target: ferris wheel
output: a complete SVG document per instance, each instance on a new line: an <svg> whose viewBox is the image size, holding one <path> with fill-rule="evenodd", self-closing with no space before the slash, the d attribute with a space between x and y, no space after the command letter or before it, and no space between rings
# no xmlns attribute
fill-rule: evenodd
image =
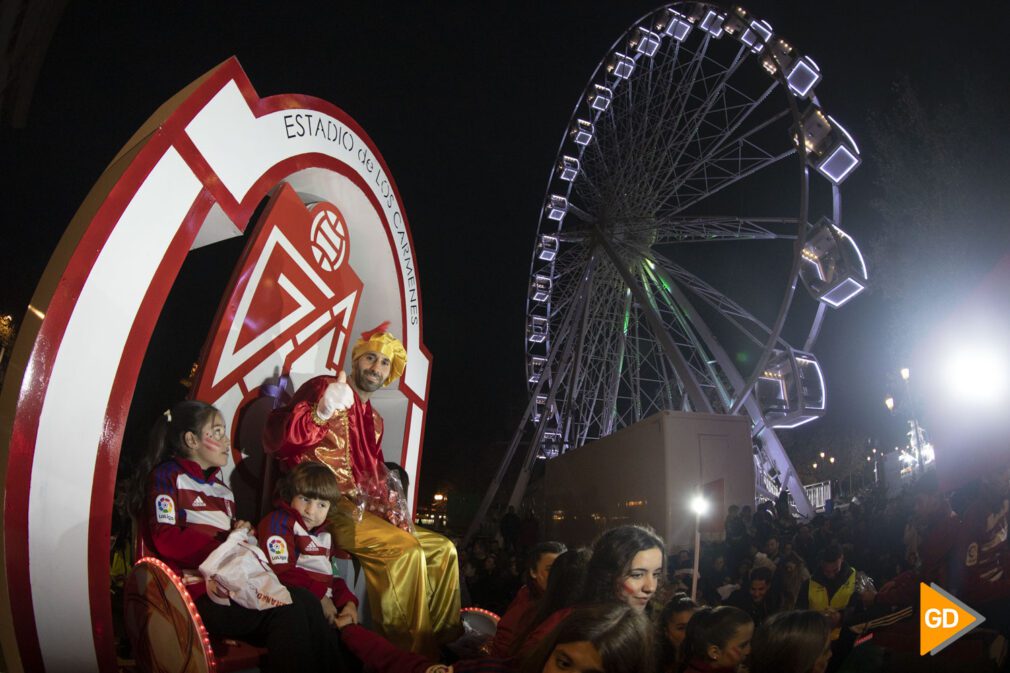
<svg viewBox="0 0 1010 673"><path fill-rule="evenodd" d="M500 471L499 482L523 436L531 436L527 456L510 504L518 504L535 460L550 459L666 409L750 416L754 443L758 493L771 498L787 486L802 514L811 514L804 490L775 432L812 421L825 413L827 399L823 373L812 349L828 308L838 309L866 288L867 270L856 244L842 229L840 186L860 163L859 148L844 127L821 106L815 91L822 78L816 62L743 8L726 9L710 3L679 2L642 16L614 43L579 97L552 168L532 258L524 335L530 403Z"/></svg>

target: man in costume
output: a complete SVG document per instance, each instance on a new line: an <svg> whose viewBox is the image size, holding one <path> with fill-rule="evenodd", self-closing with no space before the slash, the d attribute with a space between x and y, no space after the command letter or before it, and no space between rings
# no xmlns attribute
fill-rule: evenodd
<svg viewBox="0 0 1010 673"><path fill-rule="evenodd" d="M448 539L430 531L413 527L399 481L389 478L381 447L384 422L369 400L373 392L401 377L407 361L404 346L386 330L388 322L362 335L353 348L351 376L317 376L300 387L288 406L273 411L264 432L264 445L287 469L307 459L326 464L334 474L343 495L338 507L331 511L330 529L338 546L357 557L365 571L372 621L390 641L403 648L430 655L437 654L438 645L459 635L460 590L456 548Z"/></svg>

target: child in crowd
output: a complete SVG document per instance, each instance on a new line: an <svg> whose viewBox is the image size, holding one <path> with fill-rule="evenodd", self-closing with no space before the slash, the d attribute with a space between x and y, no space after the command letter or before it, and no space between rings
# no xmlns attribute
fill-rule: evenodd
<svg viewBox="0 0 1010 673"><path fill-rule="evenodd" d="M327 515L340 497L340 491L330 469L321 463L307 461L299 464L287 474L278 487L279 507L262 519L258 527L258 537L260 545L281 582L289 587L300 587L308 590L319 600L326 619L334 628L358 622L357 599L342 579L333 575L331 564L332 545L331 536L326 527Z"/></svg>
<svg viewBox="0 0 1010 673"><path fill-rule="evenodd" d="M494 638L489 647L489 653L494 657L503 657L507 655L517 634L526 630L535 614L537 605L547 588L548 578L555 560L566 551L565 545L554 540L537 544L530 553L524 585L519 591L498 623Z"/></svg>
<svg viewBox="0 0 1010 673"><path fill-rule="evenodd" d="M532 651L541 640L580 603L586 582L591 552L585 548L567 550L556 558L552 566L547 582L547 587L542 597L533 604L533 613L522 630L516 635L507 654L524 656Z"/></svg>
<svg viewBox="0 0 1010 673"><path fill-rule="evenodd" d="M292 604L264 610L247 609L233 602L223 605L213 601L207 594L219 589L203 579L196 569L227 537L232 530L251 528L248 522L234 520L235 500L232 491L221 479L220 470L227 462L230 446L224 420L216 408L200 401L182 401L164 413L152 430L149 452L144 456L125 495L127 512L140 520L140 528L145 540L155 553L182 578L208 631L214 635L244 639L267 647L266 672L295 672L309 670L340 670L339 635L328 628L318 602L307 590L296 587L290 589Z"/></svg>
<svg viewBox="0 0 1010 673"><path fill-rule="evenodd" d="M687 626L685 638L679 653L680 661L677 669L679 673L734 673L747 658L750 652L750 645L754 630L753 621L747 613L737 608L729 606L720 606L715 608L704 607L698 610L691 618Z"/></svg>
<svg viewBox="0 0 1010 673"><path fill-rule="evenodd" d="M659 662L658 670L664 673L674 673L678 659L677 654L685 638L687 625L694 614L698 609L698 605L685 593L678 593L673 595L663 608L657 624L657 635Z"/></svg>

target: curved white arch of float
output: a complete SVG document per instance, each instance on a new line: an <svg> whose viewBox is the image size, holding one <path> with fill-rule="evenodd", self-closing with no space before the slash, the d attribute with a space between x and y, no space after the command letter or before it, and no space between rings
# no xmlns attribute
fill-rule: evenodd
<svg viewBox="0 0 1010 673"><path fill-rule="evenodd" d="M383 307L362 305L356 325L369 327L391 317L408 351L409 364L397 390L387 392L391 410L404 409L399 425L404 466L413 469L419 463L431 359L422 342L420 300L412 242L399 195L377 148L352 119L331 104L310 97L290 95L259 99L237 61L232 58L186 89L161 109L113 161L78 213L48 267L22 326L0 402L0 440L10 437L4 482L3 575L0 633L11 669L58 671L116 670L109 590L109 522L122 432L138 373L154 324L187 251L242 232L259 200L283 179L300 191L333 201L340 180L327 180L330 173L343 174L372 199L384 229L353 233L352 248L382 244L393 267L372 270L360 263L355 268L369 289L366 299ZM322 123L322 133L297 133L296 114Z"/></svg>

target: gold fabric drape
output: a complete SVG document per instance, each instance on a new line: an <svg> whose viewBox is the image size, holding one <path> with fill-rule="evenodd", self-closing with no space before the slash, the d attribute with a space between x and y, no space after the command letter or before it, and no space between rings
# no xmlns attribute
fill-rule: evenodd
<svg viewBox="0 0 1010 673"><path fill-rule="evenodd" d="M369 605L373 624L389 641L402 648L437 658L439 645L458 636L460 625L460 600L457 552L451 541L439 534L420 528L416 528L416 537L366 510L361 521L355 521L354 504L344 498L330 515L329 526L337 546L358 558L365 573Z"/></svg>

